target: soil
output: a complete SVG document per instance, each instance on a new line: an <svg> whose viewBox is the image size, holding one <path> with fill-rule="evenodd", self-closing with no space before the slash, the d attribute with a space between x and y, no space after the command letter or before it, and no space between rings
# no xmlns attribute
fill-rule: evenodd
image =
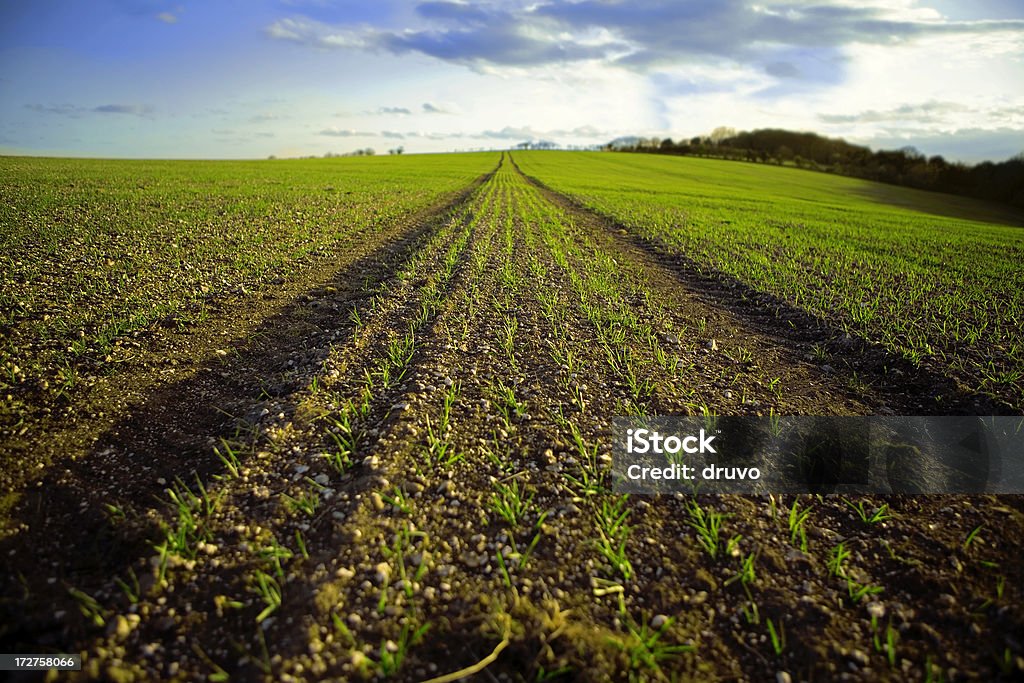
<svg viewBox="0 0 1024 683"><path fill-rule="evenodd" d="M1006 409L966 390L939 367L912 367L799 311L646 241L525 177L506 154L496 170L444 205L359 243L341 260L313 265L275 286L221 302L210 319L186 331L156 327L136 337L133 354L113 374L95 377L58 407L37 396L23 425L4 431L3 515L0 652L81 652L84 670L61 676L118 680L303 680L387 677L418 681L459 671L491 680L1012 680L1024 675L1024 500L1019 496L688 496L615 496L608 488L611 418L631 412L665 415L995 414ZM695 510L721 518L720 539L707 548L694 529ZM180 531L183 551L161 552ZM852 505L859 502L879 520L864 521ZM810 514L795 533L790 518L803 510Z"/></svg>

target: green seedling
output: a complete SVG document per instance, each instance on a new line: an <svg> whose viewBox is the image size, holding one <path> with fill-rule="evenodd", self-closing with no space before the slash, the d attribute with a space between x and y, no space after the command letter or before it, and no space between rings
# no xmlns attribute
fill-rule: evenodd
<svg viewBox="0 0 1024 683"><path fill-rule="evenodd" d="M711 558L717 558L720 548L720 532L723 515L712 508L705 510L695 501L691 501L688 507L689 519L688 524L696 531L698 543Z"/></svg>
<svg viewBox="0 0 1024 683"><path fill-rule="evenodd" d="M627 582L633 575L633 567L626 556L625 547L630 531L627 521L629 511L626 507L628 496L613 497L603 499L597 513L597 524L600 537L597 541L598 549L611 565Z"/></svg>
<svg viewBox="0 0 1024 683"><path fill-rule="evenodd" d="M500 481L495 481L493 485L494 491L491 496L490 503L490 509L504 519L509 526L514 528L529 509L534 496L533 492L527 494L525 485L521 487L517 479L513 478L508 485Z"/></svg>
<svg viewBox="0 0 1024 683"><path fill-rule="evenodd" d="M637 625L632 619L628 625L628 636L624 641L612 640L612 644L625 652L629 660L629 670L634 671L650 671L662 676L661 667L663 662L672 660L682 654L692 652L695 648L690 645L671 645L660 642L671 627L674 621L671 617L656 629L644 621Z"/></svg>
<svg viewBox="0 0 1024 683"><path fill-rule="evenodd" d="M806 531L806 522L809 517L811 510L810 508L800 509L799 500L794 500L789 512L788 522L789 526L791 543L802 551L807 553L808 545Z"/></svg>
<svg viewBox="0 0 1024 683"><path fill-rule="evenodd" d="M766 625L773 651L777 656L781 656L786 647L786 639L784 626L781 622L776 626L772 619L766 618Z"/></svg>
<svg viewBox="0 0 1024 683"><path fill-rule="evenodd" d="M79 610L86 619L96 627L103 627L106 622L106 612L93 597L84 592L74 588L68 588L68 593L78 604Z"/></svg>
<svg viewBox="0 0 1024 683"><path fill-rule="evenodd" d="M305 490L297 498L284 493L280 494L286 508L293 512L300 512L310 517L314 516L320 504L320 498L318 493L314 490Z"/></svg>
<svg viewBox="0 0 1024 683"><path fill-rule="evenodd" d="M255 585L254 590L263 601L265 605L264 609L257 615L256 620L258 623L263 621L279 608L282 603L282 594L280 584L271 576L260 570L256 570L254 574Z"/></svg>
<svg viewBox="0 0 1024 683"><path fill-rule="evenodd" d="M864 501L858 501L856 504L847 499L843 501L856 512L863 523L871 525L885 521L893 517L889 512L889 508L888 504L883 504L870 512L865 507Z"/></svg>
<svg viewBox="0 0 1024 683"><path fill-rule="evenodd" d="M214 452L223 465L228 474L234 478L240 477L241 466L239 457L228 441L221 439L221 448L214 447Z"/></svg>

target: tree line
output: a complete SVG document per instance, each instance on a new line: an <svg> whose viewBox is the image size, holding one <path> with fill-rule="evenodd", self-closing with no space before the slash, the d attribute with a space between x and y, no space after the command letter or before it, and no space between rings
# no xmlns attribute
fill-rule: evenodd
<svg viewBox="0 0 1024 683"><path fill-rule="evenodd" d="M947 161L940 155L927 157L912 147L879 151L813 133L771 129L737 132L733 128L717 128L709 135L678 141L667 138L625 138L610 142L603 147L607 150L702 156L800 167L921 189L948 193L1007 203L1024 208L1024 152L1002 162L987 161L974 165Z"/></svg>

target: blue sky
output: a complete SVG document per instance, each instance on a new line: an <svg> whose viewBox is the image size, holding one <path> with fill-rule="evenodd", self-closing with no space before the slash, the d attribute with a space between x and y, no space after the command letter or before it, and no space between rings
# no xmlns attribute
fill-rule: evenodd
<svg viewBox="0 0 1024 683"><path fill-rule="evenodd" d="M636 0L496 0L492 2L307 0L90 0L0 0L0 153L119 157L233 158L314 155L371 147L382 153L401 144L407 152L503 147L531 139L586 146L624 135L690 138L722 125L742 129L773 127L815 131L874 146L916 146L924 152L969 161L1007 158L1024 150L1024 4L1015 0L753 0Z"/></svg>

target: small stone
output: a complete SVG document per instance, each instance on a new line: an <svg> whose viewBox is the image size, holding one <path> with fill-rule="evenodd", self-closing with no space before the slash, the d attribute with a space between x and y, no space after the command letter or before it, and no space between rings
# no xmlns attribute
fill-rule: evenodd
<svg viewBox="0 0 1024 683"><path fill-rule="evenodd" d="M350 660L352 668L356 671L360 671L368 667L372 662L364 653L358 650L353 650Z"/></svg>
<svg viewBox="0 0 1024 683"><path fill-rule="evenodd" d="M117 638L122 640L128 637L132 631L134 627L139 621L138 615L127 615L135 618L132 620L123 615L118 615L110 630L115 634Z"/></svg>

